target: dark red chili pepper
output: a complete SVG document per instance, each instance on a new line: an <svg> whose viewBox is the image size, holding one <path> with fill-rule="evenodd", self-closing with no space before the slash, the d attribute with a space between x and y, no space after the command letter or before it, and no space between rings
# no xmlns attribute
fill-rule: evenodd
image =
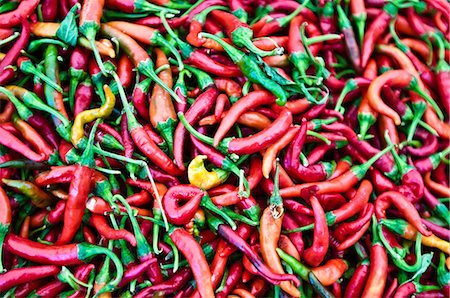
<svg viewBox="0 0 450 298"><path fill-rule="evenodd" d="M14 27L18 25L22 22L23 23L33 12L39 4L39 0L24 0L26 1L21 1L15 10L6 13L0 14L0 27L5 28L9 28Z"/></svg>
<svg viewBox="0 0 450 298"><path fill-rule="evenodd" d="M30 282L58 274L61 270L59 266L47 265L45 266L35 266L20 268L12 269L5 273L0 274L0 291L4 292L15 286L28 282Z"/></svg>
<svg viewBox="0 0 450 298"><path fill-rule="evenodd" d="M170 278L162 283L148 287L141 291L136 295L136 298L142 298L147 297L152 294L158 292L166 294L171 294L176 292L180 290L182 286L184 286L192 276L191 268L186 267L181 269Z"/></svg>
<svg viewBox="0 0 450 298"><path fill-rule="evenodd" d="M217 293L216 297L221 298L227 297L227 296L232 290L236 285L241 277L243 272L243 266L240 262L236 262L231 265L231 266L229 270L227 279L221 291Z"/></svg>
<svg viewBox="0 0 450 298"><path fill-rule="evenodd" d="M373 214L374 210L374 206L370 203L366 205L363 211L361 211L361 215L356 221L343 223L337 227L333 234L334 238L342 244L337 246L337 250L343 250L355 244L362 236L368 228L370 224L370 220Z"/></svg>

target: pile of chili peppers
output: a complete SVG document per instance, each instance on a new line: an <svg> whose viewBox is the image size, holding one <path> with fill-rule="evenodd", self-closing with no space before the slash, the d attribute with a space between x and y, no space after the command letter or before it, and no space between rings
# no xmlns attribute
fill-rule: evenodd
<svg viewBox="0 0 450 298"><path fill-rule="evenodd" d="M0 296L5 297L407 297L449 297L450 293L450 215L449 211L450 3L444 0L370 0L366 1L286 0L183 0L25 0L0 2Z"/></svg>

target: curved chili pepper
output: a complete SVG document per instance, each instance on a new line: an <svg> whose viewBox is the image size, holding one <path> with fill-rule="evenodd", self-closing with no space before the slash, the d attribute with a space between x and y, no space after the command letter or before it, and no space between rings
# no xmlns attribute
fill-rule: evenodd
<svg viewBox="0 0 450 298"><path fill-rule="evenodd" d="M37 7L40 1L34 0L27 0L25 1L21 1L15 10L6 13L0 14L0 27L5 28L9 28L14 27L20 24L22 20L27 19Z"/></svg>
<svg viewBox="0 0 450 298"><path fill-rule="evenodd" d="M208 216L208 222L213 229L222 237L229 243L236 247L239 250L243 252L257 269L259 274L266 279L272 283L276 284L284 280L289 280L296 284L300 283L295 276L287 274L277 274L273 272L253 250L247 242L243 239L234 231L228 226L223 224L220 220Z"/></svg>
<svg viewBox="0 0 450 298"><path fill-rule="evenodd" d="M240 155L254 153L266 148L273 144L291 124L292 122L292 115L290 111L286 109L283 109L279 116L272 124L262 131L254 135L244 138L228 138L221 141L217 149L222 152L227 153L234 153ZM178 115L185 128L197 138L206 143L212 145L213 139L200 134L188 123L182 113L178 113Z"/></svg>
<svg viewBox="0 0 450 298"><path fill-rule="evenodd" d="M273 95L266 91L254 91L241 98L234 104L232 106L226 115L222 120L214 136L214 146L218 146L219 143L223 138L228 131L242 114L246 111L261 105L270 104L274 103L275 99Z"/></svg>
<svg viewBox="0 0 450 298"><path fill-rule="evenodd" d="M197 286L199 292L201 297L214 297L214 291L211 282L211 273L205 256L201 247L189 233L182 229L177 228L169 233L170 238L186 258L189 264L192 269L193 273Z"/></svg>
<svg viewBox="0 0 450 298"><path fill-rule="evenodd" d="M142 298L157 292L159 293L170 294L179 291L181 287L185 285L192 276L191 269L186 267L181 269L169 279L157 285L153 285L148 287L141 291L135 296L138 298Z"/></svg>
<svg viewBox="0 0 450 298"><path fill-rule="evenodd" d="M328 249L329 242L328 241L328 227L326 223L326 218L322 208L319 202L315 196L311 196L310 201L313 209L315 222L314 225L314 238L312 246L304 251L303 256L306 262L316 268L323 260Z"/></svg>
<svg viewBox="0 0 450 298"><path fill-rule="evenodd" d="M112 240L126 239L132 246L136 246L136 241L134 235L128 231L123 229L121 230L116 230L110 227L105 217L100 215L95 215L94 213L90 219L90 221L99 233L101 235L107 239Z"/></svg>
<svg viewBox="0 0 450 298"><path fill-rule="evenodd" d="M106 24L101 24L101 29L102 33L111 38L117 39L121 48L128 56L131 60L138 71L147 76L151 78L166 91L177 101L181 101L172 89L171 89L161 81L154 71L153 68L153 63L146 51L133 39L129 36L118 29L115 28ZM121 99L123 96L121 94Z"/></svg>
<svg viewBox="0 0 450 298"><path fill-rule="evenodd" d="M404 196L397 192L391 191L384 193L378 197L375 201L375 212L377 219L386 218L386 211L392 203L394 204L410 223L416 228L425 236L430 236L432 233L423 226L420 220L420 216L417 211L414 207Z"/></svg>
<svg viewBox="0 0 450 298"><path fill-rule="evenodd" d="M215 88L208 88L198 97L188 110L185 115L186 119L190 124L194 124L203 116L209 111L215 101L219 91ZM179 123L175 131L174 138L174 156L177 166L182 170L186 169L183 162L183 154L184 142L186 135L186 130L183 124Z"/></svg>
<svg viewBox="0 0 450 298"><path fill-rule="evenodd" d="M82 143L83 138L84 134L84 124L93 121L98 118L104 118L108 117L111 113L115 105L115 97L108 85L104 85L103 89L105 93L106 100L104 104L99 108L84 111L78 114L75 119L74 123L71 130L71 142L76 148L81 147L85 147L85 143Z"/></svg>
<svg viewBox="0 0 450 298"><path fill-rule="evenodd" d="M280 192L282 197L291 197L300 195L310 187L311 187L316 194L337 193L341 193L347 191L360 180L363 178L373 163L381 156L390 150L393 147L387 147L375 155L369 160L365 163L361 165L354 166L349 170L340 176L332 180L328 181L313 183L307 183L281 189Z"/></svg>
<svg viewBox="0 0 450 298"><path fill-rule="evenodd" d="M12 27L22 22L22 30L19 38L14 45L0 62L0 82L2 85L6 83L14 76L14 72L7 71L6 68L14 63L20 55L20 51L23 50L28 42L30 35L30 25L26 18L17 18L18 23L12 25ZM35 2L37 7L38 1L33 0L28 1L22 1L26 6L29 1L28 6L31 2ZM3 19L4 13L0 17L0 24L6 20L11 21L7 19ZM24 11L25 15L28 11ZM35 6L31 9L34 10Z"/></svg>
<svg viewBox="0 0 450 298"><path fill-rule="evenodd" d="M259 84L263 86L274 94L277 98L276 103L282 106L286 104L287 98L287 93L279 84L274 81L270 80L267 76L259 67L255 61L251 57L246 55L241 51L226 43L219 39L215 36L208 33L202 33L202 36L210 38L216 41L223 46L225 50L236 65L238 65L243 74L253 83Z"/></svg>
<svg viewBox="0 0 450 298"><path fill-rule="evenodd" d="M398 11L397 7L393 4L388 3L384 6L382 11L371 24L364 35L364 39L362 44L361 59L361 67L364 69L374 49L376 40L379 38L388 26L391 19L392 19L397 15Z"/></svg>
<svg viewBox="0 0 450 298"><path fill-rule="evenodd" d="M174 224L179 225L187 224L193 217L201 201L204 194L199 188L191 186L184 186L181 185L172 187L167 191L162 199L163 208L167 213L167 217L170 222ZM179 201L180 200L187 200L189 201L182 206L177 206Z"/></svg>

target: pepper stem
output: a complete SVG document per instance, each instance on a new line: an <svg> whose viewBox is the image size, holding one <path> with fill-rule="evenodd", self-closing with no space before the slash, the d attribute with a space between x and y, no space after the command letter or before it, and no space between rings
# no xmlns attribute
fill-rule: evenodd
<svg viewBox="0 0 450 298"><path fill-rule="evenodd" d="M196 138L202 142L207 144L213 146L213 138L206 136L195 130L186 119L183 112L178 112L177 114L181 122L189 133L190 133Z"/></svg>
<svg viewBox="0 0 450 298"><path fill-rule="evenodd" d="M3 243L6 235L9 231L9 228L10 224L8 224L0 223L0 274L4 272L5 270L3 266L2 259L2 253Z"/></svg>
<svg viewBox="0 0 450 298"><path fill-rule="evenodd" d="M282 217L284 213L283 201L279 190L279 167L280 167L278 159L277 158L276 165L276 169L274 179L274 186L273 191L269 199L269 206L272 216L274 219L278 219Z"/></svg>
<svg viewBox="0 0 450 298"><path fill-rule="evenodd" d="M210 211L217 214L218 215L224 220L228 223L233 230L236 230L237 228L236 224L233 219L229 216L222 210L213 203L207 193L206 192L202 199L199 205L204 207Z"/></svg>
<svg viewBox="0 0 450 298"><path fill-rule="evenodd" d="M335 106L334 110L340 112L343 101L346 95L350 92L354 90L358 87L357 82L353 79L351 79L346 82L346 83L340 94Z"/></svg>
<svg viewBox="0 0 450 298"><path fill-rule="evenodd" d="M416 93L426 100L433 108L438 116L440 120L444 120L444 115L442 111L434 99L423 91L419 86L417 79L414 77L412 77L409 88Z"/></svg>
<svg viewBox="0 0 450 298"><path fill-rule="evenodd" d="M179 266L179 251L175 244L173 242L168 235L167 233L164 238L165 238L165 242L172 248L174 262L173 260L173 273L174 273L178 270Z"/></svg>
<svg viewBox="0 0 450 298"><path fill-rule="evenodd" d="M89 243L79 243L78 246L78 258L81 260L86 261L97 255L103 254L110 258L110 259L114 264L117 272L116 277L112 280L104 287L100 291L96 293L96 297L103 293L110 292L114 290L121 280L123 276L123 268L122 264L119 259L113 251L108 249L104 247L97 246Z"/></svg>

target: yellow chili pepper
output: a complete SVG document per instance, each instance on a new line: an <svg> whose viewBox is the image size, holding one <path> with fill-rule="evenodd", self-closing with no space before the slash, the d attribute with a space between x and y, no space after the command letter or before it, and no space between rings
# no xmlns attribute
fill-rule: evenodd
<svg viewBox="0 0 450 298"><path fill-rule="evenodd" d="M208 157L205 155L198 155L191 161L188 167L188 178L191 184L200 188L207 190L219 185L223 183L229 177L229 172L216 168L211 171L207 170L204 165L204 161Z"/></svg>
<svg viewBox="0 0 450 298"><path fill-rule="evenodd" d="M71 130L71 142L76 148L83 147L83 144L82 140L86 140L84 137L84 125L95 120L99 118L105 118L109 116L112 112L114 108L116 100L114 95L111 90L109 86L105 85L103 87L105 94L106 99L105 103L101 107L84 111L78 114L75 119L74 123Z"/></svg>

